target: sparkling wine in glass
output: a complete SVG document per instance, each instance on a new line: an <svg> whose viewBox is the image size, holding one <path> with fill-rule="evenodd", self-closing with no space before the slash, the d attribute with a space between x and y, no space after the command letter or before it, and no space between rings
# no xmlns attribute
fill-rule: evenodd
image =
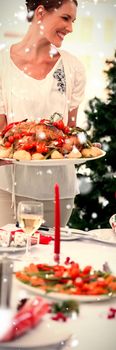
<svg viewBox="0 0 116 350"><path fill-rule="evenodd" d="M32 201L21 201L20 203L19 201L18 207L17 214L20 227L23 229L27 236L26 252L26 256L30 256L31 238L32 236L35 232L41 225L43 222L43 204L42 202ZM37 242L39 239L39 232L38 234L38 238Z"/></svg>

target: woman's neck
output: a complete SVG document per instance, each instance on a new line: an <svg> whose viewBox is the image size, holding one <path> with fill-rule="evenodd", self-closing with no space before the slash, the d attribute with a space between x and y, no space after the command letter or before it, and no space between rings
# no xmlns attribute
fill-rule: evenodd
<svg viewBox="0 0 116 350"><path fill-rule="evenodd" d="M51 43L49 43L44 37L43 39L40 33L39 34L36 26L31 28L31 26L30 26L28 31L22 40L22 41L12 46L12 50L14 47L14 51L17 55L25 57L27 60L32 61L38 60L40 62L44 60L44 59L47 60L56 59L59 54L56 48L53 47Z"/></svg>

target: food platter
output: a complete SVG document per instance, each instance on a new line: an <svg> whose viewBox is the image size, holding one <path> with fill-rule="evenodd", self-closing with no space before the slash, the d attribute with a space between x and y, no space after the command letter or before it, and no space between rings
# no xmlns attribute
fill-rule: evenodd
<svg viewBox="0 0 116 350"><path fill-rule="evenodd" d="M102 295L78 295L61 293L51 292L47 293L43 290L40 288L36 288L20 281L18 279L17 282L19 285L20 286L24 287L27 291L35 295L38 295L42 297L46 297L51 300L58 301L60 301L69 300L69 299L77 301L81 303L92 303L105 301L110 299L113 297L115 297L116 299L116 293L115 295L111 293Z"/></svg>
<svg viewBox="0 0 116 350"><path fill-rule="evenodd" d="M88 303L104 301L116 296L115 283L115 277L110 271L108 276L104 269L100 270L97 270L90 265L87 265L82 269L79 264L73 261L71 263L66 261L65 263L60 265L52 264L45 264L40 263L36 264L33 263L26 266L21 270L16 272L15 275L16 281L30 292L33 294L50 299L55 300L62 301L71 299L83 303Z"/></svg>
<svg viewBox="0 0 116 350"><path fill-rule="evenodd" d="M0 158L2 161L6 161L6 162L10 161L11 164L19 165L34 166L61 166L74 164L75 165L80 165L88 161L96 160L101 158L105 156L107 152L103 151L102 152L99 156L95 157L83 158L85 157L79 158L73 158L67 159L69 158L59 159L52 159L34 160L20 160L20 161L10 158Z"/></svg>

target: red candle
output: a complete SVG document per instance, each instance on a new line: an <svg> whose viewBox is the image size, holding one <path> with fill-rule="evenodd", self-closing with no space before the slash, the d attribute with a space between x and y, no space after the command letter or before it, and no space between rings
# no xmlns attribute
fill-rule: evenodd
<svg viewBox="0 0 116 350"><path fill-rule="evenodd" d="M58 263L59 263L60 253L60 206L59 189L59 185L57 184L55 184L55 209L54 213L55 223L55 232L54 249L54 260Z"/></svg>

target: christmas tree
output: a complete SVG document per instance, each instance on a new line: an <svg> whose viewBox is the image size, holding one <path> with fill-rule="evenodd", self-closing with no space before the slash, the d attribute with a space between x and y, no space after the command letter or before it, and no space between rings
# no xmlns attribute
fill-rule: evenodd
<svg viewBox="0 0 116 350"><path fill-rule="evenodd" d="M110 228L109 219L116 211L116 51L112 60L106 60L106 68L105 73L107 80L106 90L107 94L106 101L103 101L96 97L89 101L88 109L85 112L87 116L89 126L88 131L91 136L92 142L101 142L102 148L106 153L105 157L87 162L86 164L78 168L78 178L80 185L80 194L75 197L75 207L68 223L70 227L86 230L100 228Z"/></svg>

